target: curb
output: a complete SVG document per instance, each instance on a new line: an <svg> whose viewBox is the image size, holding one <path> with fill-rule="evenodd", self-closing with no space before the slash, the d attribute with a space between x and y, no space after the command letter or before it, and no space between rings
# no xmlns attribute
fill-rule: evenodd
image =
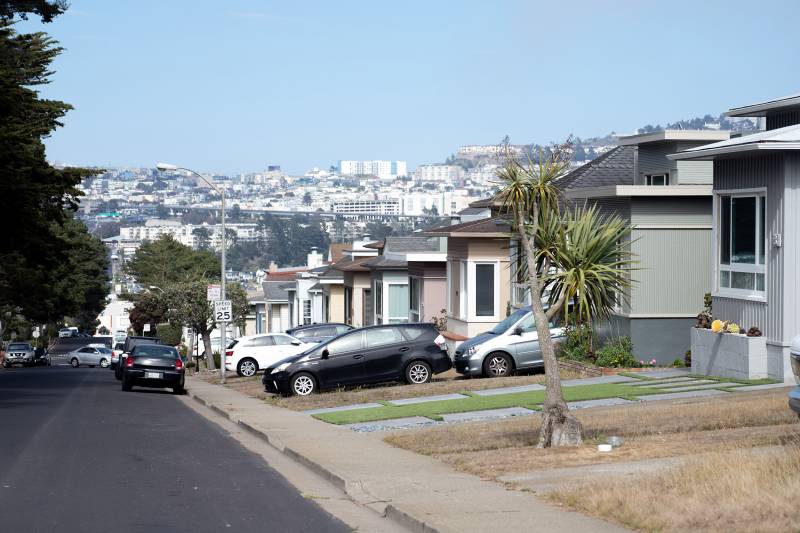
<svg viewBox="0 0 800 533"><path fill-rule="evenodd" d="M417 533L441 533L425 521L397 508L393 503L377 501L361 488L361 484L357 482L350 482L325 467L294 450L279 443L277 439L273 439L263 430L233 416L225 410L207 401L187 387L187 394L193 400L239 426L296 462L308 468L344 492L353 503L367 508L403 527Z"/></svg>

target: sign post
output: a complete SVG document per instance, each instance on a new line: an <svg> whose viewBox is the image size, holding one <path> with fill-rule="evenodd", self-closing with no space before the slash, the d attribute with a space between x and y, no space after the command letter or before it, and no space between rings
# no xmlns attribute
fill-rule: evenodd
<svg viewBox="0 0 800 533"><path fill-rule="evenodd" d="M225 368L226 336L225 334L228 322L232 320L232 302L229 300L218 300L214 302L214 321L220 326L220 372L224 384Z"/></svg>

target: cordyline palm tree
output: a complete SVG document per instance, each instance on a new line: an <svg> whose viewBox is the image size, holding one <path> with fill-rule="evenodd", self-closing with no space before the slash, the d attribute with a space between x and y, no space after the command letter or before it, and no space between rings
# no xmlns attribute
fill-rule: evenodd
<svg viewBox="0 0 800 533"><path fill-rule="evenodd" d="M602 217L594 208L578 209L561 216L557 180L565 175L569 168L569 150L560 146L548 157L540 156L537 163L529 160L526 166L510 159L498 173L502 188L497 197L512 218L512 224L522 245L526 265L536 265L525 269L531 296L531 306L534 316L545 370L546 392L539 443L540 447L579 445L582 441L582 425L570 412L563 395L555 349L550 335L549 322L561 312L567 302L574 302L574 311L579 318L587 321L609 315L618 294L623 294L628 285L630 260L624 243L631 229L620 217ZM542 298L547 290L549 305L546 311Z"/></svg>

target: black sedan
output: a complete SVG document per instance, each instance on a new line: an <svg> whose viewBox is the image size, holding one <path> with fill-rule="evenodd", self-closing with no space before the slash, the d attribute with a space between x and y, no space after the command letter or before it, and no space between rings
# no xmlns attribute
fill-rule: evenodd
<svg viewBox="0 0 800 533"><path fill-rule="evenodd" d="M262 381L268 393L307 395L320 390L344 386L403 380L412 384L419 384L431 381L432 375L449 370L453 366L446 350L446 342L432 324L394 324L373 326L352 330L295 356L285 359L271 368L266 369Z"/></svg>
<svg viewBox="0 0 800 533"><path fill-rule="evenodd" d="M162 388L172 388L175 394L184 394L185 370L183 361L174 347L152 344L136 345L124 359L124 363L122 367L122 391L130 391L135 386Z"/></svg>
<svg viewBox="0 0 800 533"><path fill-rule="evenodd" d="M300 326L287 330L286 333L306 343L321 343L330 340L339 335L355 329L351 325L340 323L325 323L323 324L313 324Z"/></svg>

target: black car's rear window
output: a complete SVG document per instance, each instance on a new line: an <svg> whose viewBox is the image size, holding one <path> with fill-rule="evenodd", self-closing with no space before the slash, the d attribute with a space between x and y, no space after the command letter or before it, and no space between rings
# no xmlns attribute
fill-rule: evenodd
<svg viewBox="0 0 800 533"><path fill-rule="evenodd" d="M174 348L166 346L152 345L141 345L134 348L132 355L136 356L163 357L170 357L177 358L178 356L177 350Z"/></svg>
<svg viewBox="0 0 800 533"><path fill-rule="evenodd" d="M23 343L13 343L8 346L8 350L11 351L16 351L18 350L23 351L30 350L31 348L29 344Z"/></svg>
<svg viewBox="0 0 800 533"><path fill-rule="evenodd" d="M426 333L430 333L434 329L432 325L430 326L419 325L415 326L402 326L402 330L406 337L410 340L415 340L421 337Z"/></svg>

